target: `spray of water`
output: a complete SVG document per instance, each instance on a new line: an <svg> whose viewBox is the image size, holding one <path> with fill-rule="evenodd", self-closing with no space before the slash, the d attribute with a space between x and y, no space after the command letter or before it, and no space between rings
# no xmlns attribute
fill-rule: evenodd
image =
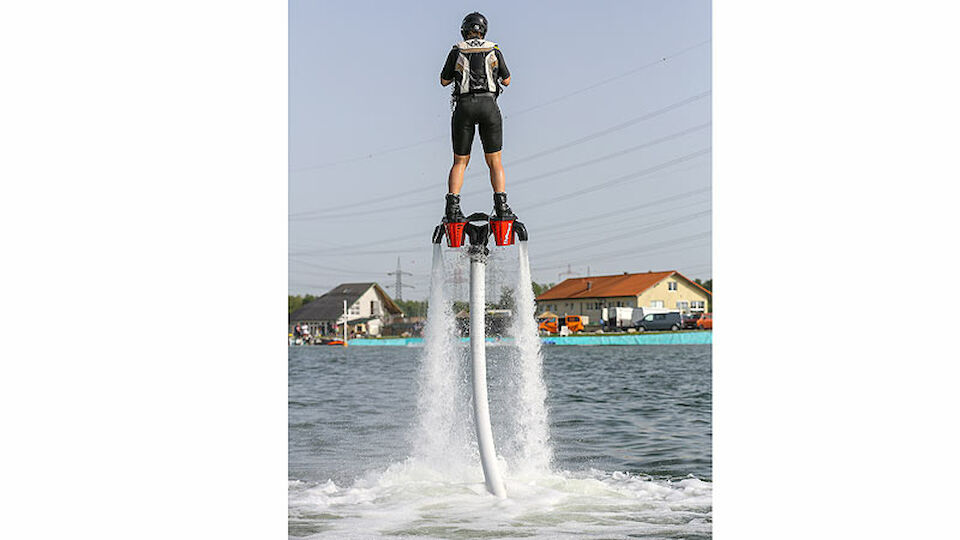
<svg viewBox="0 0 960 540"><path fill-rule="evenodd" d="M518 242L519 265L515 290L515 313L509 333L515 340L516 350L516 360L517 392L512 422L515 430L514 437L518 451L513 468L516 474L533 474L549 471L552 458L552 450L549 440L548 412L546 404L547 392L542 373L543 360L535 315L535 308L527 246L526 242Z"/></svg>
<svg viewBox="0 0 960 540"><path fill-rule="evenodd" d="M447 477L456 476L465 469L465 461L475 458L477 451L469 431L472 426L468 418L464 398L466 377L465 368L465 348L459 343L452 305L456 285L455 272L447 269L439 243L434 245L427 324L424 330L424 345L420 365L418 404L418 423L413 443L414 459Z"/></svg>
<svg viewBox="0 0 960 540"><path fill-rule="evenodd" d="M468 350L459 340L452 307L453 300L461 297L467 281L461 271L467 264L466 257L456 254L446 261L439 245L434 245L428 318L424 334L425 340L420 364L419 415L414 444L414 459L447 478L462 478L476 474L479 456L470 406L472 397ZM535 314L535 307L526 242L518 242L519 264L511 264L507 256L508 250L494 250L488 260L486 290L497 297L486 300L496 302L505 287L513 294L514 310L511 324L505 333L513 342L504 352L508 358L493 367L501 386L490 391L500 397L491 407L497 448L502 456L501 463L510 476L519 477L534 476L549 472L552 459L546 401L547 392L542 373L543 361Z"/></svg>

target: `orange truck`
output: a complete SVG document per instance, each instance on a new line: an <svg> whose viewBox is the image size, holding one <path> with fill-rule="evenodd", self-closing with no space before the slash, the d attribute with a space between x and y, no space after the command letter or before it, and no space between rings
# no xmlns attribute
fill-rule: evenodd
<svg viewBox="0 0 960 540"><path fill-rule="evenodd" d="M572 316L568 315L563 317L553 316L549 316L538 319L538 329L543 332L554 333L560 332L560 328L565 326L569 329L570 333L575 333L584 330L584 324L580 316Z"/></svg>

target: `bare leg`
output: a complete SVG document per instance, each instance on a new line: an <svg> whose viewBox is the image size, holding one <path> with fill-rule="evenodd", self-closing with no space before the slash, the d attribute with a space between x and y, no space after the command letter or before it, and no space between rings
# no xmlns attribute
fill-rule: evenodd
<svg viewBox="0 0 960 540"><path fill-rule="evenodd" d="M464 173L470 158L470 155L458 155L454 154L453 164L449 173L448 180L448 193L459 194L464 181Z"/></svg>
<svg viewBox="0 0 960 540"><path fill-rule="evenodd" d="M486 163L489 169L491 185L495 193L500 192L505 192L505 175L501 160L502 151L492 153L488 153L484 155Z"/></svg>

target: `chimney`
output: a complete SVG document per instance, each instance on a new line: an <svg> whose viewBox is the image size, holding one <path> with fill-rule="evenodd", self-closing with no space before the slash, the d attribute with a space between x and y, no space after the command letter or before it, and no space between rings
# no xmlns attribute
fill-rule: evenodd
<svg viewBox="0 0 960 540"><path fill-rule="evenodd" d="M592 282L591 281L587 281L586 283L586 287L588 291L591 290L592 286Z"/></svg>

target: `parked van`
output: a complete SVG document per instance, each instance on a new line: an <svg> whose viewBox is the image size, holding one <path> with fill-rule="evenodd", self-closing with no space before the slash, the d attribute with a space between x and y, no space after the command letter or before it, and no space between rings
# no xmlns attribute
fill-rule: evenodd
<svg viewBox="0 0 960 540"><path fill-rule="evenodd" d="M666 313L648 313L638 324L637 330L641 331L654 330L652 331L663 330L678 331L681 326L680 312L670 312Z"/></svg>
<svg viewBox="0 0 960 540"><path fill-rule="evenodd" d="M538 320L538 330L550 333L558 333L562 327L566 327L570 333L578 332L584 330L585 317L575 316L570 315L564 317L550 316L542 318Z"/></svg>

